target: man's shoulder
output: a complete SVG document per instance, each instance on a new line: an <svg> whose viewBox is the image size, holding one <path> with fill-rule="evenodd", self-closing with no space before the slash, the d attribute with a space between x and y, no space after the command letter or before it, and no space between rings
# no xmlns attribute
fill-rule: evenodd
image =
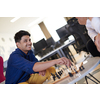
<svg viewBox="0 0 100 100"><path fill-rule="evenodd" d="M9 55L11 55L18 54L17 49L14 51Z"/></svg>
<svg viewBox="0 0 100 100"><path fill-rule="evenodd" d="M86 24L86 28L89 29L93 29L93 27L90 20L88 19L87 18Z"/></svg>
<svg viewBox="0 0 100 100"><path fill-rule="evenodd" d="M17 48L15 51L14 51L10 54L10 58L17 57L18 55L22 55L21 54L18 50Z"/></svg>

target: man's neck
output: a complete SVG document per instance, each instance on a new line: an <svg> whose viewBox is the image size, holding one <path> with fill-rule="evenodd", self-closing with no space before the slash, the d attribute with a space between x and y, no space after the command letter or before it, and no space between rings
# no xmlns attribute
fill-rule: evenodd
<svg viewBox="0 0 100 100"><path fill-rule="evenodd" d="M19 48L19 49L27 55L28 53L28 51L22 50Z"/></svg>

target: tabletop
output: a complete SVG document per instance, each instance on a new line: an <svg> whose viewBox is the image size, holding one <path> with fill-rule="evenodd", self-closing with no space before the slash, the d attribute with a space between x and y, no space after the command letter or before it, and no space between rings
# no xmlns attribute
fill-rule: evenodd
<svg viewBox="0 0 100 100"><path fill-rule="evenodd" d="M93 71L93 69L97 67L100 63L100 57L91 57L93 58L89 58L83 62L83 65L85 69L83 71L79 71L78 73L73 75L73 77L67 77L60 79L56 80L58 81L45 82L45 84L48 83L46 84L50 83L49 84L55 83L53 84L74 84L75 83L84 77L89 73L92 71Z"/></svg>

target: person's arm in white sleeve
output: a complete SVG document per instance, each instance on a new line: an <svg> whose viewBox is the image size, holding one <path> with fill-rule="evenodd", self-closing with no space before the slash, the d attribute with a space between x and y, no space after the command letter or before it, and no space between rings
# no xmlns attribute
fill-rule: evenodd
<svg viewBox="0 0 100 100"><path fill-rule="evenodd" d="M95 35L96 37L98 33L94 30L90 28L87 28L88 32L88 34L93 41L94 41Z"/></svg>
<svg viewBox="0 0 100 100"><path fill-rule="evenodd" d="M100 18L98 17L93 17L91 20L91 24L95 30L96 32L100 34Z"/></svg>
<svg viewBox="0 0 100 100"><path fill-rule="evenodd" d="M94 29L95 33L97 33L97 35L93 37L95 45L96 45L98 51L100 52L100 18L98 17L93 17L91 20L91 24Z"/></svg>

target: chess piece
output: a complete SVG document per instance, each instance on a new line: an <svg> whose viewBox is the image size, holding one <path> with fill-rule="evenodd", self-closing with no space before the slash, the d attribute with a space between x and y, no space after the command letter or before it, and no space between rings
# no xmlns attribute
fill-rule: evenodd
<svg viewBox="0 0 100 100"><path fill-rule="evenodd" d="M76 71L77 69L77 67L76 66L72 61L71 64L74 68Z"/></svg>
<svg viewBox="0 0 100 100"><path fill-rule="evenodd" d="M81 72L83 70L81 66L80 65L79 69Z"/></svg>
<svg viewBox="0 0 100 100"><path fill-rule="evenodd" d="M76 65L72 62L70 63L72 64L74 68L73 68L76 74L78 73L77 70L77 69ZM81 67L80 70L82 70Z"/></svg>
<svg viewBox="0 0 100 100"><path fill-rule="evenodd" d="M60 72L62 76L63 70L60 71Z"/></svg>
<svg viewBox="0 0 100 100"><path fill-rule="evenodd" d="M82 62L79 68L80 71L82 71L86 68L83 67L83 62Z"/></svg>
<svg viewBox="0 0 100 100"><path fill-rule="evenodd" d="M54 82L56 77L52 72L51 74L52 75Z"/></svg>
<svg viewBox="0 0 100 100"><path fill-rule="evenodd" d="M78 73L75 68L74 70L76 74Z"/></svg>
<svg viewBox="0 0 100 100"><path fill-rule="evenodd" d="M78 73L75 67L73 66L72 65L73 72L77 74Z"/></svg>
<svg viewBox="0 0 100 100"><path fill-rule="evenodd" d="M59 70L58 74L61 76L61 72Z"/></svg>
<svg viewBox="0 0 100 100"><path fill-rule="evenodd" d="M60 78L60 77L56 72L55 75L56 75L59 80Z"/></svg>
<svg viewBox="0 0 100 100"><path fill-rule="evenodd" d="M83 70L86 69L82 66L84 65L81 66Z"/></svg>
<svg viewBox="0 0 100 100"><path fill-rule="evenodd" d="M63 72L63 70L62 70L57 73L61 76Z"/></svg>
<svg viewBox="0 0 100 100"><path fill-rule="evenodd" d="M69 76L72 77L73 77L73 74L70 72L68 72Z"/></svg>
<svg viewBox="0 0 100 100"><path fill-rule="evenodd" d="M66 65L66 67L68 71L69 76L72 77L73 75L71 72L70 66L69 69Z"/></svg>
<svg viewBox="0 0 100 100"><path fill-rule="evenodd" d="M61 70L61 75L63 72L63 70Z"/></svg>
<svg viewBox="0 0 100 100"><path fill-rule="evenodd" d="M73 73L74 73L74 68L72 68L73 66L70 67L70 68Z"/></svg>

